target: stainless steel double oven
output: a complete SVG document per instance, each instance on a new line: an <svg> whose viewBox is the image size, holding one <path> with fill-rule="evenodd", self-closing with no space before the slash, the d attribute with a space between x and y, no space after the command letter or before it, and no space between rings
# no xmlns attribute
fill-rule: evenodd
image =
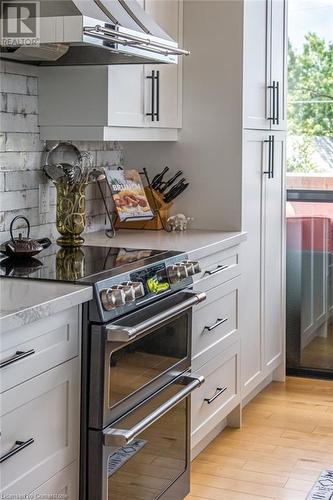
<svg viewBox="0 0 333 500"><path fill-rule="evenodd" d="M81 453L82 468L81 473L81 500L154 500L158 498L180 500L189 492L190 435L190 393L202 383L203 379L190 373L191 355L192 308L206 296L186 289L160 298L154 302L108 323L100 324L89 324L84 343L82 426L83 431Z"/></svg>

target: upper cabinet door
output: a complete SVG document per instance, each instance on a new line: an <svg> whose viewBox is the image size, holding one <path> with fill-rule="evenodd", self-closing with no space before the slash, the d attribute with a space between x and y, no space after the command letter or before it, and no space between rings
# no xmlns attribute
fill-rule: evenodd
<svg viewBox="0 0 333 500"><path fill-rule="evenodd" d="M284 130L286 126L286 12L286 0L245 0L244 5L244 84L243 93L244 105L243 126L247 129L272 130Z"/></svg>
<svg viewBox="0 0 333 500"><path fill-rule="evenodd" d="M269 57L268 53L270 48L270 0L245 0L244 5L244 39L243 43L244 51L244 69L243 92L243 126L247 129L269 129L270 125L269 116L269 89L268 89L270 78Z"/></svg>
<svg viewBox="0 0 333 500"><path fill-rule="evenodd" d="M108 67L108 126L140 127L144 127L146 121L144 111L144 69L143 65L114 65Z"/></svg>
<svg viewBox="0 0 333 500"><path fill-rule="evenodd" d="M149 127L166 128L181 128L182 90L182 57L178 57L178 65L173 64L145 65L145 110L146 122ZM163 29L168 34L181 45L182 43L182 22L183 4L182 0L145 0L145 9L150 15Z"/></svg>
<svg viewBox="0 0 333 500"><path fill-rule="evenodd" d="M287 5L286 0L271 0L271 50L270 54L271 64L271 83L273 95L272 96L275 100L274 110L271 108L271 114L275 113L275 120L272 121L271 128L277 130L286 130L286 96L287 52L287 38L286 13ZM273 107L273 98L271 101Z"/></svg>

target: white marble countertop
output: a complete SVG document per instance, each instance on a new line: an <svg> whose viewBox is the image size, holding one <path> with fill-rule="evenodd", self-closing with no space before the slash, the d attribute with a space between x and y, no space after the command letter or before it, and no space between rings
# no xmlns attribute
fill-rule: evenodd
<svg viewBox="0 0 333 500"><path fill-rule="evenodd" d="M0 332L8 331L46 317L71 307L82 303L88 301L92 298L92 287L73 284L19 279L0 278Z"/></svg>
<svg viewBox="0 0 333 500"><path fill-rule="evenodd" d="M108 246L144 249L156 249L182 251L189 253L193 259L199 259L212 253L217 252L238 244L242 241L246 239L246 232L230 232L203 230L188 230L184 232L174 232L139 230L121 230L116 233L115 238L110 239L105 235L104 231L89 233L84 235L86 245Z"/></svg>
<svg viewBox="0 0 333 500"><path fill-rule="evenodd" d="M86 302L92 298L92 287L58 282L37 281L33 280L0 278L0 332L13 329L49 316L67 308ZM142 248L182 251L186 252L194 259L199 259L212 253L220 251L240 243L246 238L246 232L225 232L221 231L189 230L185 232L175 232L169 233L162 231L122 230L117 232L116 237L112 239L108 238L103 231L85 234L85 245L92 245L113 247Z"/></svg>

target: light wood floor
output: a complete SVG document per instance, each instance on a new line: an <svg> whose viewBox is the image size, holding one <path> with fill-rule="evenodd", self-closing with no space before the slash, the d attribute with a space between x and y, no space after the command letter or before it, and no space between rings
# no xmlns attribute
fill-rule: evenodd
<svg viewBox="0 0 333 500"><path fill-rule="evenodd" d="M299 500L304 499L322 469L333 468L333 382L298 378L288 378L286 384L274 382L252 401L244 410L243 429L226 429L192 462L191 483L191 493L186 500L231 500L272 499Z"/></svg>

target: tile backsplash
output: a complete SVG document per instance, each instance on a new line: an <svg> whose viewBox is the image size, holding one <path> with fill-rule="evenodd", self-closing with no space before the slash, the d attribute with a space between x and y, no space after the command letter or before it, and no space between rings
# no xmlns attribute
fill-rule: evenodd
<svg viewBox="0 0 333 500"><path fill-rule="evenodd" d="M42 170L45 159L45 151L55 143L46 143L40 140L38 121L38 67L9 62L0 62L0 244L9 238L9 228L11 220L17 215L23 215L27 217L32 225L32 237L49 237L54 240L58 235L55 225L55 189L51 182L47 180ZM82 151L89 150L96 165L123 165L123 152L119 143L111 142L75 142ZM105 210L97 186L91 185L87 189L87 222L86 231L95 231L105 227ZM48 200L46 212L41 200L45 191Z"/></svg>

